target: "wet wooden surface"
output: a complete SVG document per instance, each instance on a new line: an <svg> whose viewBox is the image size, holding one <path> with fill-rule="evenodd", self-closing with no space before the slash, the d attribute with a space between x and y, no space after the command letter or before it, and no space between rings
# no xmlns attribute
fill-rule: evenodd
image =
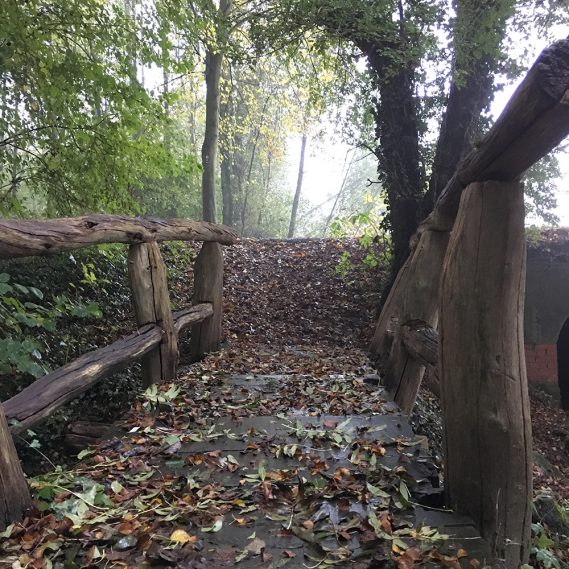
<svg viewBox="0 0 569 569"><path fill-rule="evenodd" d="M205 394L203 383L186 394L187 406L211 404L205 417L195 423L190 416L183 442L155 457L162 476L175 476L210 492L212 512L222 503L231 504L230 514L220 515L218 532L197 527L199 559L194 566L215 567L365 567L396 566L407 546L421 552L423 566L465 566L485 562L487 547L468 518L426 506L441 503L438 469L429 455L425 439L414 435L406 419L375 382L351 381L350 398L356 385L370 410L356 416L327 414L328 410L342 408L342 378L331 379L330 388L340 392L338 403L316 396L310 401L311 386L317 386L322 395L322 381L290 376L234 376L214 385ZM384 533L373 532L370 515L383 522ZM291 406L291 395L295 389L301 394L298 407ZM433 534L434 538L415 538L421 531ZM262 413L282 407L274 416ZM226 406L215 406L221 395ZM444 539L437 539L439 534L449 535ZM345 405L349 407L347 391Z"/></svg>

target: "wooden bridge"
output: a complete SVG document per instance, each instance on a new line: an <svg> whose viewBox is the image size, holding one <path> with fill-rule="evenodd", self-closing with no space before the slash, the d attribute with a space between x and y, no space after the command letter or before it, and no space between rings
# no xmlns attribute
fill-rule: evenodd
<svg viewBox="0 0 569 569"><path fill-rule="evenodd" d="M405 413L412 408L425 365L436 365L440 379L446 431L445 502L462 515L430 509L439 491L433 464L382 387L352 379L362 398L376 403L373 411L352 416L326 408L348 384L323 384L307 378L228 377L220 384L187 382L185 396L171 403L189 415L187 423L169 419L168 404L159 417L161 424L133 427L140 435L116 441L116 461L87 462L82 474L95 480L103 471L114 486L92 485L89 491L125 493L125 503L114 512L136 538L137 551L147 555L153 539L169 540L171 554L160 553L165 563L181 567L218 566L324 567L332 565L381 566L394 560L403 569L425 562L448 566L497 561L516 568L528 558L531 487L531 431L523 350L524 214L520 175L569 134L569 41L563 40L543 52L492 129L464 160L415 238L413 253L399 274L379 320L371 351L383 361L387 386ZM0 414L0 525L22 519L31 506L31 497L16 455L6 417L17 421L14 431L32 426L104 376L141 357L146 385L176 378L178 336L191 325L191 350L195 359L218 348L221 334L223 257L220 244L231 245L237 238L228 228L203 222L142 220L115 216L87 216L79 218L43 221L0 220L0 258L50 254L101 243L130 243L129 267L138 332L107 347L88 354L42 378L5 403ZM172 239L205 241L196 262L193 307L172 315L158 242ZM133 543L107 545L104 528L84 530L100 532L96 553L104 560L135 567L142 566L142 558L130 558ZM299 381L309 396L299 408L289 404L277 411L284 391ZM206 416L216 389L228 394L225 412ZM137 455L150 452L155 459L149 471L134 473ZM159 525L181 519L187 527L165 536ZM192 423L192 407L199 403L204 418ZM95 495L82 500L96 513ZM127 508L147 505L143 515ZM248 401L247 415L234 412ZM268 413L255 415L260 400ZM168 482L155 491L157 477ZM247 500L238 491L248 487ZM67 488L70 495L87 495ZM137 490L126 486L135 479ZM447 530L451 540L440 538Z"/></svg>

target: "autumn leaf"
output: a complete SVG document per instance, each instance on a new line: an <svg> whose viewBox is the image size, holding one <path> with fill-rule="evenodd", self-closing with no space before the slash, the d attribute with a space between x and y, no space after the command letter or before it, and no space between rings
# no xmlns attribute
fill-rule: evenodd
<svg viewBox="0 0 569 569"><path fill-rule="evenodd" d="M197 537L189 535L185 530L181 529L177 529L172 532L170 536L170 540L177 543L182 544L189 543L193 543L197 541Z"/></svg>

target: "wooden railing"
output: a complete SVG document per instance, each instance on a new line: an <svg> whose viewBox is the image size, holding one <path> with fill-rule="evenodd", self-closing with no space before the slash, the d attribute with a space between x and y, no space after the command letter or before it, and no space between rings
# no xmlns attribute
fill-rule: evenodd
<svg viewBox="0 0 569 569"><path fill-rule="evenodd" d="M55 410L76 397L104 377L141 359L144 385L171 380L176 377L178 358L178 336L191 325L190 354L196 360L220 347L223 291L223 259L221 244L230 245L236 242L237 236L227 227L206 222L179 220L151 220L108 215L92 215L80 217L40 221L34 220L0 220L0 259L37 255L49 255L104 243L129 243L128 269L138 330L134 333L107 346L87 353L70 363L44 376L1 405L6 418L14 423L11 430L16 433L29 428L48 418ZM195 263L192 306L172 314L166 276L166 267L157 242L169 240L204 241Z"/></svg>

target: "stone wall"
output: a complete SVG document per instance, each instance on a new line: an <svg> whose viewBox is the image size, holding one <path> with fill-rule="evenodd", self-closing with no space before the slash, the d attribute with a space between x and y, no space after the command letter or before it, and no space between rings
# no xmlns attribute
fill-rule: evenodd
<svg viewBox="0 0 569 569"><path fill-rule="evenodd" d="M542 387L555 396L559 396L557 344L562 327L569 317L569 236L566 229L544 232L544 238L536 243L528 245L524 329L526 348L526 367L530 383ZM564 347L569 351L569 346ZM562 345L558 349L564 349Z"/></svg>

